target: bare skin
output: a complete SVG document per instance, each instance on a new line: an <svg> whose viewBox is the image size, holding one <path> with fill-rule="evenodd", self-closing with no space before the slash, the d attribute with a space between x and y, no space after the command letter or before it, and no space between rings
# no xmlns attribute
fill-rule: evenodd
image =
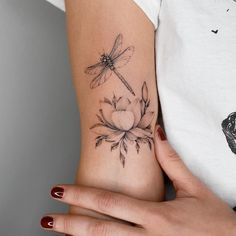
<svg viewBox="0 0 236 236"><path fill-rule="evenodd" d="M162 172L155 158L153 140L154 128L158 114L158 103L155 71L154 26L132 0L119 1L115 0L66 0L66 8L68 39L73 80L81 119L81 150L80 161L76 179L76 184L119 192L140 199L154 201L162 201L164 194L164 188ZM70 212L104 218L104 216L92 211L73 206Z"/></svg>
<svg viewBox="0 0 236 236"><path fill-rule="evenodd" d="M177 153L170 145L167 140L163 140L163 135L156 135L155 140L155 149L158 160L163 169L172 181L175 187L176 193L176 199L171 201L161 202L153 202L135 199L124 195L93 188L89 188L73 185L59 185L64 189L64 193L59 200L62 202L90 209L127 222L132 222L132 225L122 224L118 222L103 220L81 216L54 214L50 215L52 226L49 230L59 232L66 233L77 236L83 235L90 236L96 235L97 236L132 236L159 236L163 235L168 236L176 236L180 235L185 236L236 236L236 213L225 203L212 192L197 178L188 170ZM45 227L46 222L45 219L43 222Z"/></svg>

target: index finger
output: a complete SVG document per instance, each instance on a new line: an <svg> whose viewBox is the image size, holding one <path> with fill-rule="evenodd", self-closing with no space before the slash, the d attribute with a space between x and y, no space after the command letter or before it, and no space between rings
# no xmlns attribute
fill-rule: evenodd
<svg viewBox="0 0 236 236"><path fill-rule="evenodd" d="M148 203L148 202L137 199L124 195L117 193L99 189L94 188L75 185L59 185L61 186L54 187L51 192L54 198L63 202L76 206L88 209L113 217L130 222L137 224L143 223L143 216Z"/></svg>

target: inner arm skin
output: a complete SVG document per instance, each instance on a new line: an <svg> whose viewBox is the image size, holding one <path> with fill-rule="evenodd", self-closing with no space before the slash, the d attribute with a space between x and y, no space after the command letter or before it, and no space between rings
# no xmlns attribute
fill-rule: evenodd
<svg viewBox="0 0 236 236"><path fill-rule="evenodd" d="M157 90L155 74L155 54L154 43L155 33L153 25L139 7L131 0L65 0L66 8L67 28L70 57L73 78L73 82L77 97L77 103L79 108L81 120L81 149L79 166L76 178L76 184L105 189L125 194L136 198L154 201L163 201L164 189L162 172L156 160L153 145L151 151L146 143L141 144L140 149L138 154L135 145L127 144L128 152L126 156L124 168L119 158L119 149L111 150L111 143L105 142L95 148L96 139L96 134L89 128L98 122L97 115L101 106L101 102L105 98L112 99L114 95L118 97L124 97L132 101L138 98L142 98L142 87L145 81L148 89L148 94L150 101L149 110L154 112L154 117L151 123L151 129L153 133L158 114L158 105ZM117 70L126 80L135 92L135 97L114 73L108 80L99 86L93 89L90 88L90 83L95 76L86 74L85 69L90 66L99 62L101 53L110 53L118 34L122 34L123 40L122 48L123 50L130 46L135 47L134 52L128 63ZM72 207L70 212L81 214L93 215L93 213L78 208ZM126 122L130 122L128 118Z"/></svg>

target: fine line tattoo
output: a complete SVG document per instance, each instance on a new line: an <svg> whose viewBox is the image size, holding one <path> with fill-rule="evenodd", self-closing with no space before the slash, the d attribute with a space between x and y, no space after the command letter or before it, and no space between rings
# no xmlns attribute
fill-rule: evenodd
<svg viewBox="0 0 236 236"><path fill-rule="evenodd" d="M103 53L100 57L100 62L86 68L85 72L86 74L95 75L93 79L90 84L90 88L93 89L99 86L105 82L110 78L112 74L115 74L130 92L135 96L135 94L133 90L125 78L121 75L117 69L122 67L128 63L134 52L134 46L130 46L123 50L122 49L123 38L122 34L119 34L116 38L115 42L111 51L109 54L105 53Z"/></svg>
<svg viewBox="0 0 236 236"><path fill-rule="evenodd" d="M150 104L150 100L148 94L148 89L145 81L142 87L142 98L136 98L131 101L127 98L123 96L118 97L114 94L112 99L105 98L101 103L101 107L97 115L98 123L94 124L90 129L96 134L96 142L95 146L96 148L101 145L104 141L111 144L110 148L112 152L114 150L119 150L119 156L121 163L124 168L128 152L129 146L132 145L136 148L137 153L139 153L141 145L147 144L150 150L152 150L153 141L153 134L151 128L151 123L154 117L154 112L149 109Z"/></svg>

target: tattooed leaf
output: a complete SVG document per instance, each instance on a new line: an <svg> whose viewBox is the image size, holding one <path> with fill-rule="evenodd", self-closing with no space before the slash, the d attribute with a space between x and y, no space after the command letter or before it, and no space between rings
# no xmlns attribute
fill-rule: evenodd
<svg viewBox="0 0 236 236"><path fill-rule="evenodd" d="M112 151L118 148L119 144L119 142L115 142L117 143L113 143L111 146L111 151Z"/></svg>
<svg viewBox="0 0 236 236"><path fill-rule="evenodd" d="M145 103L148 99L148 89L146 83L147 82L144 82L142 88L142 98Z"/></svg>
<svg viewBox="0 0 236 236"><path fill-rule="evenodd" d="M101 145L103 140L104 139L97 139L96 142L95 147L97 147Z"/></svg>
<svg viewBox="0 0 236 236"><path fill-rule="evenodd" d="M148 144L150 150L152 150L152 144L150 140L147 140Z"/></svg>
<svg viewBox="0 0 236 236"><path fill-rule="evenodd" d="M102 116L96 115L98 119L101 123L104 123L103 119L100 117Z"/></svg>
<svg viewBox="0 0 236 236"><path fill-rule="evenodd" d="M120 160L124 169L125 166L125 157L120 151Z"/></svg>
<svg viewBox="0 0 236 236"><path fill-rule="evenodd" d="M104 101L103 102L107 103L111 105L112 105L112 103L108 98L104 97Z"/></svg>
<svg viewBox="0 0 236 236"><path fill-rule="evenodd" d="M96 124L94 124L94 125L89 128L92 129L93 129L97 127L101 127L105 125L98 123Z"/></svg>
<svg viewBox="0 0 236 236"><path fill-rule="evenodd" d="M115 107L116 105L117 99L115 95L113 95L113 97L112 102Z"/></svg>
<svg viewBox="0 0 236 236"><path fill-rule="evenodd" d="M126 143L125 142L124 140L122 143L122 147L125 152L127 153L128 152L128 148Z"/></svg>
<svg viewBox="0 0 236 236"><path fill-rule="evenodd" d="M139 154L140 146L138 142L138 139L136 142L136 145L135 145L137 153Z"/></svg>
<svg viewBox="0 0 236 236"><path fill-rule="evenodd" d="M112 140L107 139L106 142L110 143L114 143L114 141Z"/></svg>
<svg viewBox="0 0 236 236"><path fill-rule="evenodd" d="M120 96L117 100L118 103L122 98L122 96Z"/></svg>
<svg viewBox="0 0 236 236"><path fill-rule="evenodd" d="M100 135L96 137L96 142L95 147L97 147L101 145L103 140L106 140L107 139L107 135Z"/></svg>
<svg viewBox="0 0 236 236"><path fill-rule="evenodd" d="M146 102L146 107L149 107L150 103L150 100L148 100L147 104Z"/></svg>

